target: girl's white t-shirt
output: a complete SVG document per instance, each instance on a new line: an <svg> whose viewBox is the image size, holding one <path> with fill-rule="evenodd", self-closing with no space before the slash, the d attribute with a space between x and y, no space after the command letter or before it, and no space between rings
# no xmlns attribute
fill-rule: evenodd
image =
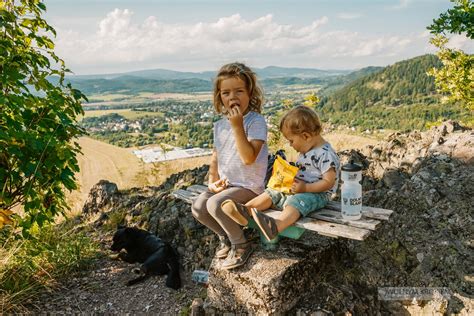
<svg viewBox="0 0 474 316"><path fill-rule="evenodd" d="M231 186L237 186L249 189L258 194L264 192L264 181L266 173L268 161L267 130L267 126L264 118L261 114L251 111L244 116L243 121L244 129L248 140L262 140L264 142L255 162L249 165L245 165L242 161L238 152L232 128L228 119L224 118L214 123L214 146L217 152L218 166L218 172L220 179L227 178Z"/></svg>

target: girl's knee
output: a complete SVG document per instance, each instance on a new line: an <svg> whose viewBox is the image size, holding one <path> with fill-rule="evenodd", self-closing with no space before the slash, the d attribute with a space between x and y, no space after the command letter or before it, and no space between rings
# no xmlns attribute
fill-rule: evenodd
<svg viewBox="0 0 474 316"><path fill-rule="evenodd" d="M196 219L198 219L202 217L205 213L207 213L206 203L207 202L200 199L198 199L194 201L191 208L192 214Z"/></svg>
<svg viewBox="0 0 474 316"><path fill-rule="evenodd" d="M219 212L221 212L220 204L222 203L221 199L211 198L209 199L208 199L206 203L206 207L210 215L214 217L218 216Z"/></svg>

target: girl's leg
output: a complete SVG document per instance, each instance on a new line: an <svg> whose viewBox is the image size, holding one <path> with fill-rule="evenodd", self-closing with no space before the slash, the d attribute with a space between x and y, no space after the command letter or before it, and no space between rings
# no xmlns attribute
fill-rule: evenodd
<svg viewBox="0 0 474 316"><path fill-rule="evenodd" d="M201 223L216 233L220 237L225 237L226 233L220 225L209 213L206 205L209 198L211 198L214 194L210 192L202 192L198 197L192 204L192 215Z"/></svg>
<svg viewBox="0 0 474 316"><path fill-rule="evenodd" d="M214 195L213 193L209 192L202 192L198 197L192 204L192 215L201 223L213 231L218 235L219 239L219 245L216 250L215 257L220 259L227 257L228 254L231 248L230 242L227 238L226 233L220 225L209 213L206 206L208 199Z"/></svg>
<svg viewBox="0 0 474 316"><path fill-rule="evenodd" d="M237 203L241 203L243 204L255 197L256 195L253 191L239 187L231 187L223 191L212 196L207 200L206 207L209 213L213 218L226 233L232 244L241 244L246 242L241 226L228 217L221 209L221 203L229 198Z"/></svg>

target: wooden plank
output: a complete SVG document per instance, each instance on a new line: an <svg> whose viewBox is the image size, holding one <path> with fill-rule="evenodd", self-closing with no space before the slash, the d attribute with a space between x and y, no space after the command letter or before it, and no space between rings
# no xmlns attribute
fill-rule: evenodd
<svg viewBox="0 0 474 316"><path fill-rule="evenodd" d="M200 194L200 193L208 191L208 190L207 186L201 185L192 185L188 187L187 190L193 192Z"/></svg>
<svg viewBox="0 0 474 316"><path fill-rule="evenodd" d="M347 225L360 228L372 230L376 230L381 223L379 220L362 217L360 220L354 221L347 220L343 219L340 211L336 211L328 209L322 209L311 213L307 216L316 219L324 220L330 222Z"/></svg>
<svg viewBox="0 0 474 316"><path fill-rule="evenodd" d="M376 219L384 220L388 220L393 211L391 210L365 206L361 207L363 216L361 220L355 221L348 221L343 219L340 210L340 202L334 201L330 201L325 209L314 212L307 217L296 222L294 226L299 227L317 232L322 235L336 238L341 237L358 240L363 240L369 235L371 230L377 229L381 222ZM174 197L178 198L190 203L195 200L200 193L207 191L207 186L201 185L193 185L184 190L177 190L172 193ZM270 210L265 213L275 218L281 211Z"/></svg>
<svg viewBox="0 0 474 316"><path fill-rule="evenodd" d="M173 192L172 193L172 194L175 198L183 200L188 203L191 204L197 198L198 194L186 190L180 189Z"/></svg>
<svg viewBox="0 0 474 316"><path fill-rule="evenodd" d="M382 220L389 220L390 217L393 212L393 210L391 210L379 208L367 206L362 206L362 212L361 210L362 215L368 218L370 218ZM340 201L329 201L327 206L325 208L329 209L341 212L341 205Z"/></svg>
<svg viewBox="0 0 474 316"><path fill-rule="evenodd" d="M335 236L358 240L363 240L369 236L371 232L370 230L355 227L333 223L328 222L321 220L305 217L307 218L302 218L297 221L293 226L299 227L317 232L322 235L334 237ZM264 213L274 218L277 217L280 212L272 210Z"/></svg>
<svg viewBox="0 0 474 316"><path fill-rule="evenodd" d="M393 211L391 210L373 207L367 206L362 206L362 215L367 218L377 219L382 220L388 220ZM207 191L207 186L201 185L192 185L187 188L188 192L189 191L197 193L201 193ZM326 209L337 211L341 212L341 205L340 201L329 201L328 205L327 205ZM348 224L355 227L360 227L360 224L352 224L354 225ZM378 225L378 223L367 224L371 227L374 225ZM370 227L361 227L362 228L368 228ZM342 220L342 215L340 217ZM375 229L376 228L370 228L371 229ZM355 222L357 221L352 221ZM366 224L361 224L364 225Z"/></svg>

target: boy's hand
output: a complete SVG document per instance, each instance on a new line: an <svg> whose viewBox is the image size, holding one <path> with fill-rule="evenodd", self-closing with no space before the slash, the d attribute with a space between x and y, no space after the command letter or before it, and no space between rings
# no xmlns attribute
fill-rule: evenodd
<svg viewBox="0 0 474 316"><path fill-rule="evenodd" d="M290 191L293 193L302 193L306 192L306 182L296 179L294 179L294 181L291 187Z"/></svg>
<svg viewBox="0 0 474 316"><path fill-rule="evenodd" d="M229 183L228 179L224 178L222 179L221 179L209 184L208 187L209 191L213 193L218 193L222 191L228 187Z"/></svg>
<svg viewBox="0 0 474 316"><path fill-rule="evenodd" d="M243 115L240 110L239 106L234 106L228 111L227 116L228 120L229 118L230 123L233 128L238 127L243 127Z"/></svg>

